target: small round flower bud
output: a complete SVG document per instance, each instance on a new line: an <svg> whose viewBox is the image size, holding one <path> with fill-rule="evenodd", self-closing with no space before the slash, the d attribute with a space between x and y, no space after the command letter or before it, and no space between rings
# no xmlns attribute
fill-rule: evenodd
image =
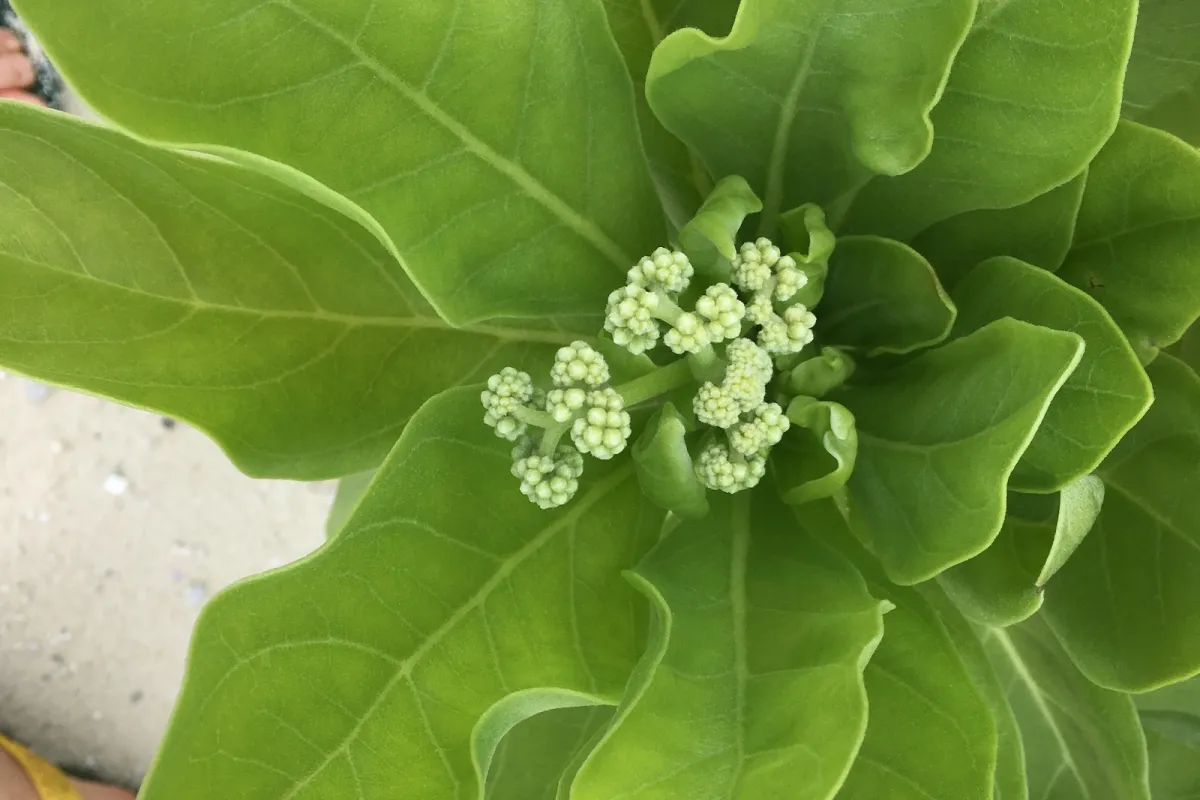
<svg viewBox="0 0 1200 800"><path fill-rule="evenodd" d="M789 300L808 284L808 275L799 270L794 259L789 256L783 256L776 265L776 283L774 291L774 297L777 301L784 302Z"/></svg>
<svg viewBox="0 0 1200 800"><path fill-rule="evenodd" d="M517 440L525 431L526 425L513 416L518 408L529 405L534 398L535 392L530 374L506 366L501 372L490 377L487 383L488 388L481 393L480 398L485 411L484 422L495 430L496 436L512 441Z"/></svg>
<svg viewBox="0 0 1200 800"><path fill-rule="evenodd" d="M751 293L761 291L767 284L771 277L771 264L764 263L762 254L754 243L747 243L742 245L739 251L731 260L732 278L733 282L743 291Z"/></svg>
<svg viewBox="0 0 1200 800"><path fill-rule="evenodd" d="M761 453L778 443L789 428L791 423L779 405L774 403L763 403L753 410L751 419L740 423L730 431L729 439L733 449L747 456Z"/></svg>
<svg viewBox="0 0 1200 800"><path fill-rule="evenodd" d="M764 292L755 295L751 302L747 306L746 318L754 324L759 325L765 324L776 316L772 304L771 295Z"/></svg>
<svg viewBox="0 0 1200 800"><path fill-rule="evenodd" d="M518 447L514 452L513 474L521 480L520 491L530 500L543 509L557 508L568 502L578 490L578 479L583 474L584 464L581 454L568 446L560 446L552 457L536 454L526 455L532 447Z"/></svg>
<svg viewBox="0 0 1200 800"><path fill-rule="evenodd" d="M778 355L797 353L813 340L812 329L816 322L815 316L800 304L785 309L783 316L770 320L762 326L758 339L759 345L767 352Z"/></svg>
<svg viewBox="0 0 1200 800"><path fill-rule="evenodd" d="M742 410L741 405L725 385L719 386L707 381L699 390L693 401L693 408L698 420L704 424L724 429L729 428L738 423Z"/></svg>
<svg viewBox="0 0 1200 800"><path fill-rule="evenodd" d="M768 238L758 238L754 244L761 256L761 260L770 267L775 267L782 256L780 249L773 244Z"/></svg>
<svg viewBox="0 0 1200 800"><path fill-rule="evenodd" d="M746 308L733 288L722 282L708 288L704 296L698 299L695 309L696 314L706 321L706 327L710 340L715 343L740 336L742 322L746 312Z"/></svg>
<svg viewBox="0 0 1200 800"><path fill-rule="evenodd" d="M658 248L648 257L643 258L628 273L627 277L630 284L671 294L678 294L687 288L694 273L694 269L686 255L681 252Z"/></svg>
<svg viewBox="0 0 1200 800"><path fill-rule="evenodd" d="M708 488L732 494L756 486L766 474L766 458L759 454L743 457L735 456L724 442L714 441L701 451L696 461L695 471L698 478Z"/></svg>
<svg viewBox="0 0 1200 800"><path fill-rule="evenodd" d="M666 334L663 339L668 348L678 354L695 353L711 343L708 331L696 314L685 312L679 316L674 325Z"/></svg>
<svg viewBox="0 0 1200 800"><path fill-rule="evenodd" d="M601 354L585 342L577 341L558 350L551 371L551 379L555 386L568 387L581 383L591 387L597 387L607 382L611 376L605 359Z"/></svg>
<svg viewBox="0 0 1200 800"><path fill-rule="evenodd" d="M630 415L624 409L624 400L613 388L607 388L588 392L584 415L575 421L571 430L571 438L579 451L603 460L610 459L624 450L632 433Z"/></svg>
<svg viewBox="0 0 1200 800"><path fill-rule="evenodd" d="M659 303L659 296L639 286L628 285L609 294L604 328L611 335L615 343L636 355L652 348L657 344L659 336L658 321L654 315Z"/></svg>
<svg viewBox="0 0 1200 800"><path fill-rule="evenodd" d="M557 423L565 423L573 419L584 406L587 398L587 393L584 389L576 387L565 389L555 389L547 393L545 407Z"/></svg>

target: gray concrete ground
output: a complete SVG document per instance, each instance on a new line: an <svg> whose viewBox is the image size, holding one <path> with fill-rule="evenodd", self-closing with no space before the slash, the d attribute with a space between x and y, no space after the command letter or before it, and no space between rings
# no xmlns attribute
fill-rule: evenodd
<svg viewBox="0 0 1200 800"><path fill-rule="evenodd" d="M167 426L160 417L73 393L44 389L12 375L0 380L0 725L53 760L89 766L107 777L134 784L143 776L164 729L180 682L190 630L203 603L214 592L240 578L296 559L319 545L333 485L250 480L236 471L212 442L184 425Z"/></svg>

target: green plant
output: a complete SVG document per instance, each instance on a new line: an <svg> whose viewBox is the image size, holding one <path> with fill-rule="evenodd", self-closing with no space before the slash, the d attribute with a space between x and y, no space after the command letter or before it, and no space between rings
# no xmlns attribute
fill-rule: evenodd
<svg viewBox="0 0 1200 800"><path fill-rule="evenodd" d="M575 798L863 798L1184 798L1200 784L1200 519L1200 339L1187 332L1200 313L1200 5L1187 0L903 0L460 0L442 3L407 0L20 0L20 9L85 99L128 133L10 104L0 105L0 363L23 373L175 415L209 433L247 474L309 480L348 476L322 551L222 594L202 614L175 719L144 790L145 798Z"/></svg>

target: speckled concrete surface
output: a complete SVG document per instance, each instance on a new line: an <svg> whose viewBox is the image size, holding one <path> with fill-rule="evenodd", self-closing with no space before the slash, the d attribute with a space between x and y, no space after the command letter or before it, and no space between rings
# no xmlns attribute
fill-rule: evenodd
<svg viewBox="0 0 1200 800"><path fill-rule="evenodd" d="M36 387L13 375L0 380L0 725L54 760L88 766L109 777L134 784L144 775L167 721L180 682L190 630L201 605L212 593L238 579L300 557L319 545L333 485L250 480L236 471L211 441L180 424L169 428L160 417L69 392L55 391L41 398Z"/></svg>

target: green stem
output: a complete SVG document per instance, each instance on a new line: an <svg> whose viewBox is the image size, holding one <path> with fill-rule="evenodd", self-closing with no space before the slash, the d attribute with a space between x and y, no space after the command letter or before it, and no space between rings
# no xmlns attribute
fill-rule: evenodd
<svg viewBox="0 0 1200 800"><path fill-rule="evenodd" d="M615 388L624 401L627 408L647 401L695 381L688 359L681 359Z"/></svg>
<svg viewBox="0 0 1200 800"><path fill-rule="evenodd" d="M684 313L682 309L670 299L661 293L657 293L659 300L657 309L654 313L655 317L672 326L676 325L680 316Z"/></svg>
<svg viewBox="0 0 1200 800"><path fill-rule="evenodd" d="M555 454L559 443L562 437L571 427L571 423L556 424L552 427L547 427L539 445L539 454L543 456L551 456Z"/></svg>
<svg viewBox="0 0 1200 800"><path fill-rule="evenodd" d="M699 351L688 355L686 359L690 366L694 378L698 381L710 381L718 384L724 377L726 364L716 353L711 345L707 345Z"/></svg>
<svg viewBox="0 0 1200 800"><path fill-rule="evenodd" d="M553 415L548 412L525 407L519 407L513 412L513 416L523 423L537 427L547 429L554 428L560 424L554 419Z"/></svg>

